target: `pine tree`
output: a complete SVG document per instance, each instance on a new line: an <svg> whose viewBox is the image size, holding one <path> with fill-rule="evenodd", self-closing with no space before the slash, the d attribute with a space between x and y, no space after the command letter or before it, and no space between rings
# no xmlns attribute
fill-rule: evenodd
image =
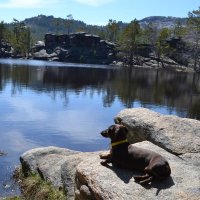
<svg viewBox="0 0 200 200"><path fill-rule="evenodd" d="M117 35L119 30L119 26L117 22L116 21L116 20L109 19L109 21L107 25L108 35L109 40L114 41L112 42L116 42L117 39Z"/></svg>
<svg viewBox="0 0 200 200"><path fill-rule="evenodd" d="M188 23L189 29L193 39L192 43L193 53L194 64L194 68L198 71L200 70L200 6L198 10L193 10L193 11L188 13Z"/></svg>
<svg viewBox="0 0 200 200"><path fill-rule="evenodd" d="M126 55L128 63L131 66L133 66L133 60L134 56L137 56L137 51L138 45L140 41L141 29L138 21L136 19L132 21L131 21L125 29L122 34L120 44L121 42L121 49Z"/></svg>

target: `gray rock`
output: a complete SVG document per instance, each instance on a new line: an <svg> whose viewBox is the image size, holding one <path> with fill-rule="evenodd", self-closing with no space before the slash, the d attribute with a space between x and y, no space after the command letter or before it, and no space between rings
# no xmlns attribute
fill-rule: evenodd
<svg viewBox="0 0 200 200"><path fill-rule="evenodd" d="M40 175L45 181L49 182L55 186L55 187L64 189L65 192L67 196L67 199L70 200L74 199L74 192L75 178L76 166L82 161L89 156L95 154L93 153L84 153L67 149L55 147L51 146L53 147L36 148L28 151L23 154L20 158L23 174L27 175L31 173L36 173ZM88 193L84 190L86 192L85 196Z"/></svg>
<svg viewBox="0 0 200 200"><path fill-rule="evenodd" d="M172 199L181 200L183 199L198 200L200 195L200 173L199 168L188 164L188 163L157 146L149 142L145 141L134 145L144 148L152 150L158 152L168 159L169 163L171 167L172 171L171 177L162 182L154 181L151 186L144 187L136 183L133 178L134 175L138 175L138 173L124 170L114 167L112 165L108 168L101 165L98 154L92 155L80 163L77 167L76 178L77 176L76 193L76 200L85 200L85 198L80 198L87 193L88 199L99 200L109 199L110 200L141 200L145 199L150 200L154 199L155 200L167 200ZM83 193L83 188L85 188L84 190L88 192Z"/></svg>
<svg viewBox="0 0 200 200"><path fill-rule="evenodd" d="M43 49L45 49L45 43L42 41L38 41L33 45L32 50L33 52L37 52Z"/></svg>
<svg viewBox="0 0 200 200"><path fill-rule="evenodd" d="M32 57L34 58L32 59L44 60L48 60L50 56L49 55L46 51L45 49L41 49L37 52L33 53Z"/></svg>
<svg viewBox="0 0 200 200"><path fill-rule="evenodd" d="M75 182L76 172L76 168L80 162L81 163L84 160L88 158L89 157L94 154L99 154L97 153L98 152L94 153L90 152L92 153L79 153L75 155L71 155L67 157L65 161L61 167L61 177L64 188L65 193L67 194L67 198L70 200L73 200L74 198ZM82 195L80 196L85 196L85 198L88 194L88 192L85 187L83 187L80 194Z"/></svg>
<svg viewBox="0 0 200 200"><path fill-rule="evenodd" d="M129 131L129 138L131 142L142 141L147 140L159 146L176 155L180 155L188 153L200 153L200 121L192 119L181 118L176 116L168 115L163 115L155 112L148 109L142 108L136 108L132 109L125 109L120 112L115 119L116 123L121 123L127 127Z"/></svg>
<svg viewBox="0 0 200 200"><path fill-rule="evenodd" d="M189 162L194 165L199 167L200 165L200 153L187 153L180 156L180 157L188 162Z"/></svg>
<svg viewBox="0 0 200 200"><path fill-rule="evenodd" d="M61 179L61 167L62 165L66 160L69 155L76 154L80 152L70 150L68 149L60 148L51 146L51 147L42 148L38 148L30 150L24 153L20 158L23 174L27 175L31 173L39 173L43 179L47 181L52 183L55 187L63 187L63 185Z"/></svg>

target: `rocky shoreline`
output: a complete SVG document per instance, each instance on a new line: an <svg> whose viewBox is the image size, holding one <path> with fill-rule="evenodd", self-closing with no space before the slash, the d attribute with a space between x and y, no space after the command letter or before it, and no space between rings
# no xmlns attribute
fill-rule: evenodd
<svg viewBox="0 0 200 200"><path fill-rule="evenodd" d="M200 165L200 122L196 120L177 117L169 115L163 115L144 108L124 109L115 117L115 122L125 125L129 131L129 135L128 140L135 145L141 147L155 151L166 157L170 164L172 171L171 177L162 182L154 182L146 188L136 183L132 177L138 173L120 169L111 165L109 168L100 165L99 152L88 152L86 153L74 151L68 149L55 147L48 147L32 149L24 153L20 158L23 174L28 175L31 173L37 173L46 181L51 183L55 187L63 190L66 195L66 199L85 200L97 200L102 199L119 200L123 199L127 200L154 199L186 199L195 200L199 199L200 193L200 173L199 169Z"/></svg>
<svg viewBox="0 0 200 200"><path fill-rule="evenodd" d="M44 40L45 41L39 41L32 46L29 54L24 57L20 55L15 55L13 47L9 44L4 41L0 42L0 58L20 58L51 61L67 62L89 64L98 64L118 66L128 66L127 62L123 53L119 51L116 44L104 40L98 36L85 33L86 32L78 32L76 33L59 35L51 34L46 34ZM158 69L165 69L177 71L194 72L192 61L187 60L187 66L171 58L162 56L159 58L156 57L152 51L151 46L145 45L147 46L141 45L139 53L133 60L133 67L138 67ZM180 41L176 40L173 40L171 45L178 45ZM179 58L179 54L172 56Z"/></svg>

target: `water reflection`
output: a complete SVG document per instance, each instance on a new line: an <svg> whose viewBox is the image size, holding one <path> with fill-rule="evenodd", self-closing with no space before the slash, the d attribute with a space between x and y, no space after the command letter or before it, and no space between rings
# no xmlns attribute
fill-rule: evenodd
<svg viewBox="0 0 200 200"><path fill-rule="evenodd" d="M165 114L173 114L185 117L200 119L200 82L198 74L177 73L168 71L160 71L144 69L124 69L101 66L75 66L71 64L55 63L32 61L24 61L4 60L0 65L0 111L1 109L0 122L1 132L0 149L8 153L8 155L0 158L0 196L12 193L11 189L7 190L2 186L10 182L10 175L15 165L19 163L18 158L26 150L36 147L53 145L63 147L84 151L91 151L104 149L108 148L108 141L99 136L99 132L109 125L113 123L113 117L122 109L126 107L146 107Z"/></svg>
<svg viewBox="0 0 200 200"><path fill-rule="evenodd" d="M102 94L102 100L104 107L112 107L113 102L117 99L126 107L133 107L135 101L140 101L142 106L149 106L154 105L161 106L165 106L170 110L176 110L177 114L182 116L200 119L199 105L200 105L199 97L200 91L200 86L199 75L195 74L180 73L139 69L116 69L72 67L55 67L50 66L36 67L21 65L17 67L12 65L8 66L0 65L0 88L2 92L7 85L6 83L12 82L11 91L12 97L26 90L31 90L39 94L48 94L53 99L62 98L64 105L68 104L70 93L72 91L77 95L83 94L89 95L93 98L94 93ZM24 107L27 104L23 104Z"/></svg>

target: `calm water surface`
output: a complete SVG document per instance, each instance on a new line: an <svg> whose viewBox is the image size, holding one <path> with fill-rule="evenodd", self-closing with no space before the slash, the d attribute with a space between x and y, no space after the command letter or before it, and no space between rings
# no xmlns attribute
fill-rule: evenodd
<svg viewBox="0 0 200 200"><path fill-rule="evenodd" d="M98 133L109 125L113 123L113 118L122 108L145 107L164 114L171 114L191 118L200 119L200 77L196 74L178 73L166 71L160 71L144 69L126 69L92 65L83 65L34 61L6 60L0 60L0 151L6 152L8 155L0 157L0 197L18 193L18 189L13 183L11 177L12 172L15 166L19 164L19 156L24 152L32 148L48 146L53 145L83 151L96 151L108 148L108 141L100 136Z"/></svg>

